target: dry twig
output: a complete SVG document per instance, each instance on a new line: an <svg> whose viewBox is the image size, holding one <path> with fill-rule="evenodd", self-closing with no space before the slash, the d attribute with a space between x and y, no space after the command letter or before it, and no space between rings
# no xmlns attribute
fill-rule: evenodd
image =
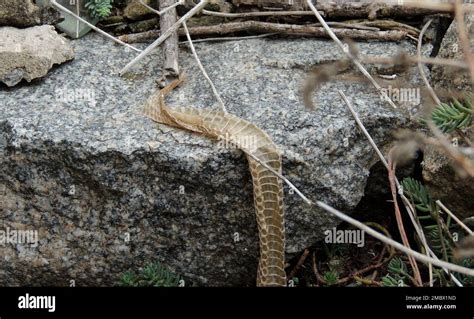
<svg viewBox="0 0 474 319"><path fill-rule="evenodd" d="M307 249L305 249L302 254L294 268L291 271L288 276L289 279L292 279L296 274L303 264L309 254L309 250Z"/></svg>
<svg viewBox="0 0 474 319"><path fill-rule="evenodd" d="M437 200L436 203L439 207L458 223L469 235L473 235L473 231L468 227L455 215L439 200Z"/></svg>
<svg viewBox="0 0 474 319"><path fill-rule="evenodd" d="M325 21L318 11L314 6L310 0L306 0L306 2L317 18L329 35L333 40L356 66L360 71L373 85L381 96L394 108L398 108L382 89L378 83L375 80L367 71L357 58L350 51L346 49L344 45L338 38L334 33L331 28L327 25Z"/></svg>
<svg viewBox="0 0 474 319"><path fill-rule="evenodd" d="M201 1L182 17L172 26L168 29L156 40L131 61L120 71L120 75L122 75L126 72L137 63L141 60L158 46L176 31L182 23L186 21L202 9L208 2L208 0L199 0Z"/></svg>
<svg viewBox="0 0 474 319"><path fill-rule="evenodd" d="M213 92L215 96L218 101L223 112L226 112L226 108L219 94L212 81L207 74L196 52L192 41L186 25L186 22L183 22L183 27L186 33L186 35L190 47L197 64L206 79L210 85Z"/></svg>
<svg viewBox="0 0 474 319"><path fill-rule="evenodd" d="M424 33L425 33L432 21L433 20L429 20L424 26L421 31L419 35L418 41L417 48L418 66L419 72L431 96L434 102L438 105L441 103L438 97L434 91L427 78L422 64L420 60L422 56L421 51L422 41Z"/></svg>
<svg viewBox="0 0 474 319"><path fill-rule="evenodd" d="M402 216L398 204L395 177L396 162L394 160L392 155L393 149L389 152L388 171L389 181L392 197L394 205L395 213L397 224L401 238L403 243L406 247L411 249L404 227L403 222ZM408 258L411 266L413 270L415 280L414 284L417 286L422 286L423 284L418 266L414 258L409 255Z"/></svg>
<svg viewBox="0 0 474 319"><path fill-rule="evenodd" d="M222 35L241 32L266 33L276 33L295 36L316 37L327 38L328 36L324 28L315 26L284 24L256 21L252 21L235 22L218 24L214 25L189 27L190 35L197 36ZM364 30L357 28L335 28L334 32L338 37L366 40L400 41L405 38L406 33L402 31L386 31ZM144 42L154 39L161 34L159 30L153 30L132 34L123 35L118 38L128 43L139 42ZM184 30L180 29L178 31L179 35L184 35Z"/></svg>
<svg viewBox="0 0 474 319"><path fill-rule="evenodd" d="M177 29L164 41L162 53L163 57L163 69L167 72L172 76L176 76L179 74L178 53L179 49L178 44L178 38ZM161 11L160 22L160 30L164 31L167 30L175 24L177 19L176 10L175 6L181 2L174 2L174 0L159 0L159 7Z"/></svg>

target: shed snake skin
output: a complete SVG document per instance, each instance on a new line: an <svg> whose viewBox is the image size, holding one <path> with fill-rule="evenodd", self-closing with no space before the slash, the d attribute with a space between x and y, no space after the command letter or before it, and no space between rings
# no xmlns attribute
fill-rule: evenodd
<svg viewBox="0 0 474 319"><path fill-rule="evenodd" d="M214 139L223 140L228 143L235 145L245 153L253 155L277 172L281 173L282 165L280 151L267 134L255 125L234 115L215 109L187 107L167 107L164 102L164 97L184 80L180 78L161 90L157 90L146 102L144 108L144 114L155 122L175 127L200 134ZM254 201L259 232L260 256L257 274L257 286L287 286L287 280L284 268L285 262L285 235L283 205L283 188L282 181L266 168L253 158L247 155L253 183ZM249 140L253 143L238 143Z"/></svg>

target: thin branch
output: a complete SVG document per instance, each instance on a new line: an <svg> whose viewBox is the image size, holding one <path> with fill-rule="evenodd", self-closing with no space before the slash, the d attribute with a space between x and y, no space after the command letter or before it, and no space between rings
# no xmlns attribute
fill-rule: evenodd
<svg viewBox="0 0 474 319"><path fill-rule="evenodd" d="M358 115L353 108L350 103L346 96L343 92L339 90L338 92L346 104L347 106L354 118L359 127L362 131L368 140L371 145L374 149L375 150L386 169L389 169L389 165L384 156L370 135L361 121Z"/></svg>
<svg viewBox="0 0 474 319"><path fill-rule="evenodd" d="M136 57L131 61L119 72L121 76L158 46L172 34L180 27L182 23L186 21L198 12L207 4L209 0L200 0L200 2L189 11L182 17L172 26L167 30L156 40Z"/></svg>
<svg viewBox="0 0 474 319"><path fill-rule="evenodd" d="M401 0L399 5L393 0L391 4L390 3L379 1L365 1L365 3L352 3L348 1L344 1L347 3L316 3L318 10L322 11L327 19L356 17L363 18L368 18L371 20L378 18L403 18L419 16L425 16L442 12L453 12L453 6L449 3L440 3L439 1L429 0L425 1L421 0ZM473 11L474 9L472 5L465 10L468 11Z"/></svg>
<svg viewBox="0 0 474 319"><path fill-rule="evenodd" d="M250 17L273 16L311 16L314 14L310 11L262 11L254 12L232 13L228 13L218 12L206 10L202 10L202 13L206 15L222 17L229 18L237 18Z"/></svg>
<svg viewBox="0 0 474 319"><path fill-rule="evenodd" d="M212 42L217 41L215 42L222 41L236 41L247 40L252 39L263 38L279 34L280 33L264 33L264 34L236 37L222 37L208 38L198 39L192 40L193 43ZM186 44L189 42L185 41L181 41L183 42L179 42L179 44Z"/></svg>
<svg viewBox="0 0 474 319"><path fill-rule="evenodd" d="M214 25L200 26L193 27L191 31L193 35L222 34L241 32L245 31L250 32L261 32L265 33L272 32L277 32L288 35L296 35L327 38L328 35L324 27L309 25L286 24L274 23L260 21L248 20L248 21L224 23ZM400 41L405 38L406 32L397 30L387 31L382 31L364 30L352 28L335 28L333 32L338 36L346 38L346 37L355 39L372 40Z"/></svg>
<svg viewBox="0 0 474 319"><path fill-rule="evenodd" d="M393 151L393 147L389 154L389 162L388 160L389 167L388 171L389 181L395 211L395 215L399 232L403 243L406 247L411 249L406 233L404 228L403 221L399 207L397 197L397 188L395 182L395 172L396 164L393 160L393 158L391 155ZM414 282L418 287L423 285L420 272L417 264L413 257L409 255L408 258L413 271L415 282Z"/></svg>
<svg viewBox="0 0 474 319"><path fill-rule="evenodd" d="M439 11L444 12L453 12L454 10L452 3L438 2L430 0L426 1L427 0L405 0L403 4L404 6L412 8L427 9Z"/></svg>
<svg viewBox="0 0 474 319"><path fill-rule="evenodd" d="M421 51L422 41L424 33L425 33L432 21L432 19L430 19L424 26L421 31L419 35L417 46L418 68L421 76L433 100L436 104L436 105L440 105L441 103L440 99L438 97L429 82L424 71L424 68L420 60L422 56Z"/></svg>
<svg viewBox="0 0 474 319"><path fill-rule="evenodd" d="M220 105L222 110L226 113L226 108L223 101L220 96L212 81L208 75L200 61L200 60L196 52L192 41L187 27L185 22L183 21L182 25L186 33L186 36L193 55L199 68L210 85L214 94Z"/></svg>
<svg viewBox="0 0 474 319"><path fill-rule="evenodd" d="M295 276L297 272L301 267L309 254L309 250L307 249L305 249L302 254L294 268L291 271L288 276L288 277L290 280Z"/></svg>
<svg viewBox="0 0 474 319"><path fill-rule="evenodd" d="M392 20L387 20L382 20L368 21L358 22L361 26L374 27L384 30L397 30L404 31L408 33L408 35L414 36L418 36L420 32L420 30L407 24L406 24ZM329 22L328 25L330 25Z"/></svg>
<svg viewBox="0 0 474 319"><path fill-rule="evenodd" d="M82 18L63 6L57 3L56 0L51 0L51 4L53 5L61 11L65 12L78 20L97 32L116 42L133 50L138 52L142 52L143 51L139 49L114 37L106 32L97 27L90 23L86 20Z"/></svg>
<svg viewBox="0 0 474 319"><path fill-rule="evenodd" d="M162 49L163 62L162 64L163 68L167 74L164 76L170 75L174 77L178 76L179 72L178 53L179 55L178 36L177 29L163 42ZM175 7L177 3L172 4L174 0L159 0L159 9L164 8L162 11L162 16L160 16L160 30L164 31L170 28L177 20L177 15Z"/></svg>
<svg viewBox="0 0 474 319"><path fill-rule="evenodd" d="M249 20L249 21L224 23L212 25L190 27L189 31L192 36L221 35L240 32L267 33L279 33L287 35L291 35L309 37L316 37L327 38L328 34L323 27L308 25L285 24ZM345 38L368 40L399 41L405 38L406 32L397 30L381 31L365 30L358 28L335 28L334 33L338 36ZM160 31L156 30L121 36L120 39L130 42L147 41L155 38L160 35ZM179 29L178 32L180 35L184 35L183 30Z"/></svg>
<svg viewBox="0 0 474 319"><path fill-rule="evenodd" d="M354 277L362 275L370 271L374 270L374 273L371 279L375 279L376 273L378 268L382 266L392 259L395 254L395 250L392 246L385 244L375 264L372 264L362 269L360 269L343 278L340 279L335 283L339 285L345 283ZM374 227L378 229L389 238L391 238L390 233L382 226L376 223L369 222L365 225ZM388 251L388 257L384 258L385 251Z"/></svg>
<svg viewBox="0 0 474 319"><path fill-rule="evenodd" d="M381 29L377 27L369 26L365 25L361 23L347 23L341 22L330 21L326 22L329 26L336 27L344 28L357 29L371 31L380 31ZM313 25L314 26L321 26L320 22Z"/></svg>
<svg viewBox="0 0 474 319"><path fill-rule="evenodd" d="M317 284L319 287L319 283L324 284L322 285L326 284L326 281L320 274L317 267L316 256L316 252L313 252L312 257L312 264L313 274L314 274L316 278Z"/></svg>
<svg viewBox="0 0 474 319"><path fill-rule="evenodd" d="M404 54L403 58L407 60L407 63L416 63L420 62L426 64L436 65L440 65L450 67L462 68L467 69L468 65L464 62L466 61L447 59L440 58L422 57L418 58L418 57ZM365 63L378 64L393 64L397 62L400 58L400 56L390 57L365 56L360 56L360 60Z"/></svg>
<svg viewBox="0 0 474 319"><path fill-rule="evenodd" d="M472 230L467 226L453 213L439 200L437 200L436 203L439 207L456 221L469 235L473 235L474 234Z"/></svg>
<svg viewBox="0 0 474 319"><path fill-rule="evenodd" d="M420 222L417 215L414 206L410 202L406 196L404 195L403 191L399 191L399 194L408 212L408 215L412 223L415 227L416 232L422 243L425 250L426 255L429 256L431 255L433 258L438 259L438 258L430 248L428 244L427 240ZM433 288L433 265L428 263L429 279L429 286ZM450 272L444 269L447 274L454 278L453 281L457 281L456 284L462 285Z"/></svg>
<svg viewBox="0 0 474 319"><path fill-rule="evenodd" d="M333 40L356 66L360 71L373 85L377 89L378 93L382 95L383 99L387 101L393 108L398 108L394 103L382 89L381 87L359 61L350 51L346 49L344 45L337 37L328 25L315 7L312 3L312 0L306 0L307 4L313 12L328 34Z"/></svg>

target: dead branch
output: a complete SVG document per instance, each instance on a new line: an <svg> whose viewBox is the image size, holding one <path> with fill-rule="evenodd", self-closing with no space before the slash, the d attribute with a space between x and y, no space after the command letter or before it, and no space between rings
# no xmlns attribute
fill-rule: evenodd
<svg viewBox="0 0 474 319"><path fill-rule="evenodd" d="M409 55L405 53L402 53L398 55L393 57L364 56L359 56L360 60L364 63L375 64L390 64L399 65L401 61L408 64L407 66L415 65L418 62L426 64L437 65L443 65L441 66L460 68L467 69L468 65L464 61L458 60L426 57L422 56L420 57Z"/></svg>
<svg viewBox="0 0 474 319"><path fill-rule="evenodd" d="M240 32L267 33L279 33L287 35L292 35L327 38L329 37L323 27L319 27L300 25L281 24L256 21L246 21L242 22L236 22L205 26L198 26L188 28L191 35L196 36L221 35ZM339 37L345 37L357 40L400 41L406 37L406 32L396 30L392 31L374 31L343 28L334 28L333 31ZM120 40L127 43L144 42L155 39L161 35L159 30L150 31L119 36ZM184 36L185 32L180 28L177 33Z"/></svg>
<svg viewBox="0 0 474 319"><path fill-rule="evenodd" d="M318 11L312 3L311 0L306 0L306 2L309 7L313 12L318 20L322 25L328 34L331 38L354 64L363 75L367 78L380 94L382 98L394 108L398 108L388 95L383 91L381 87L378 83L370 74L354 54L350 47L346 48L339 38L334 32L327 24L325 20Z"/></svg>
<svg viewBox="0 0 474 319"><path fill-rule="evenodd" d="M229 18L235 18L256 17L279 16L311 16L313 12L309 11L265 11L249 12L231 13L219 12L207 10L202 10L202 13L206 15L222 17Z"/></svg>
<svg viewBox="0 0 474 319"><path fill-rule="evenodd" d="M311 26L299 25L293 25L272 23L257 21L245 21L243 22L228 23L210 26L201 26L192 28L192 35L225 34L246 31L262 33L276 32L288 35L296 35L322 37L326 38L328 37L324 28ZM352 29L343 29L339 28L334 30L335 34L341 37L353 38L351 39L398 41L404 39L406 35L406 32L394 31L372 31Z"/></svg>
<svg viewBox="0 0 474 319"><path fill-rule="evenodd" d="M388 160L388 175L391 192L394 205L395 213L397 224L402 241L402 242L407 248L411 249L404 227L401 213L399 207L397 197L397 189L395 180L395 176L396 162L393 158L393 153L394 149L389 151ZM408 255L409 262L412 268L415 280L414 283L417 286L423 286L420 272L416 261L414 257L410 255Z"/></svg>
<svg viewBox="0 0 474 319"><path fill-rule="evenodd" d="M307 249L305 249L298 261L296 265L291 271L288 276L288 277L290 280L294 277L305 261L307 257L309 254L309 250Z"/></svg>
<svg viewBox="0 0 474 319"><path fill-rule="evenodd" d="M413 36L418 37L420 30L416 28L406 24L397 21L391 20L385 20L363 21L355 20L353 21L346 21L346 23L351 24L369 27L374 27L383 30L393 30L404 31L408 34Z"/></svg>
<svg viewBox="0 0 474 319"><path fill-rule="evenodd" d="M419 72L434 102L438 105L440 104L440 101L428 80L424 71L422 63L418 60L418 66ZM417 56L419 60L422 56L421 51L423 35L431 23L433 21L430 19L424 26L421 31L419 35L417 47Z"/></svg>
<svg viewBox="0 0 474 319"><path fill-rule="evenodd" d="M176 76L179 74L178 55L178 35L176 31L175 31L164 41L162 55L163 53L163 68L168 74L172 76ZM177 20L176 8L173 7L162 14L160 18L160 30L167 30L175 24ZM159 0L159 9L162 11L175 4L175 0Z"/></svg>
<svg viewBox="0 0 474 319"><path fill-rule="evenodd" d="M371 3L360 3L351 2L343 4L337 3L319 3L315 4L316 8L320 11L324 17L329 19L340 18L368 18L371 20L388 17L393 18L402 18L423 16L443 12L451 12L452 8L449 4L436 6L430 5L421 6L416 3L412 5L400 5L381 2ZM301 16L312 15L310 11L296 11L300 9L309 9L303 2L293 6L289 6L290 11L268 11L250 12L226 13L203 10L204 14L230 18L236 18L262 16ZM263 7L264 5L261 1L255 0L239 1L246 5L251 5Z"/></svg>
<svg viewBox="0 0 474 319"><path fill-rule="evenodd" d="M225 105L216 88L212 81L205 70L196 52L190 35L187 27L186 22L183 22L183 27L185 31L188 42L192 52L197 64L201 71L203 75L206 79L211 87L212 90L215 96L218 101L223 112L226 113L227 111Z"/></svg>
<svg viewBox="0 0 474 319"><path fill-rule="evenodd" d="M324 12L324 17L327 19L342 18L367 18L370 20L374 20L378 18L402 18L422 16L433 14L446 11L444 7L419 7L408 5L396 5L380 2L374 3L347 3L343 4L327 3L316 4L317 9Z"/></svg>

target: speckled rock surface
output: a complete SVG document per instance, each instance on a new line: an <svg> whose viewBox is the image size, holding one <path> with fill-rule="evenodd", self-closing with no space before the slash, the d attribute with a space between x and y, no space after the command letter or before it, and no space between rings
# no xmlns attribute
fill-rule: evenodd
<svg viewBox="0 0 474 319"><path fill-rule="evenodd" d="M157 261L184 277L187 284L206 285L254 285L258 258L258 237L253 205L251 179L245 157L239 150L220 148L215 141L151 122L140 114L141 106L155 87L154 83L161 75L158 65L160 51L153 53L122 79L116 73L137 54L93 34L72 42L77 54L75 60L53 70L49 76L30 85L0 90L0 199L1 227L37 229L39 233L39 245L33 248L22 245L0 245L0 285L68 285L73 278L77 285L114 285L125 270L134 269L150 261ZM247 41L197 44L196 49L227 106L229 112L256 123L270 135L283 152L283 173L312 199L319 199L349 213L361 199L375 155L338 95L337 88L345 91L379 146L391 143L393 129L408 125L407 117L381 100L371 87L360 83L338 81L325 85L316 95L320 107L312 113L303 109L299 91L307 69L340 57L333 42L313 39L256 39ZM310 209L285 187L287 253L296 253L323 237L324 229L335 227L339 222L319 209ZM188 50L183 48L180 53L181 65L188 75L187 82L169 97L168 105L192 105L196 107L217 107L214 97ZM413 53L415 48L409 43L361 43L360 50L363 54L396 55L401 48Z"/></svg>
<svg viewBox="0 0 474 319"><path fill-rule="evenodd" d="M472 84L467 72L460 72L459 69L452 68L448 68L441 66L433 66L432 71L432 83L435 88L446 89L456 89L461 91L468 90L472 90ZM441 44L440 50L437 56L441 58L460 60L463 60L462 47L458 39L457 25L456 21L453 21L446 33ZM469 14L465 16L466 32L470 39L470 45L472 51L474 48L474 22L474 14Z"/></svg>
<svg viewBox="0 0 474 319"><path fill-rule="evenodd" d="M23 79L29 82L37 78L45 76L50 69L56 64L60 64L74 58L74 52L69 41L55 31L54 27L46 25L20 29L12 27L0 27L0 81L9 86L15 86Z"/></svg>
<svg viewBox="0 0 474 319"><path fill-rule="evenodd" d="M470 177L461 178L453 168L449 159L443 154L436 150L432 147L428 147L424 152L423 171L423 176L425 183L429 190L432 197L441 201L460 218L474 217L474 178ZM466 130L468 138L472 140L474 137L474 126L472 125ZM459 141L463 140L459 137L457 137ZM474 161L474 156L471 157Z"/></svg>

